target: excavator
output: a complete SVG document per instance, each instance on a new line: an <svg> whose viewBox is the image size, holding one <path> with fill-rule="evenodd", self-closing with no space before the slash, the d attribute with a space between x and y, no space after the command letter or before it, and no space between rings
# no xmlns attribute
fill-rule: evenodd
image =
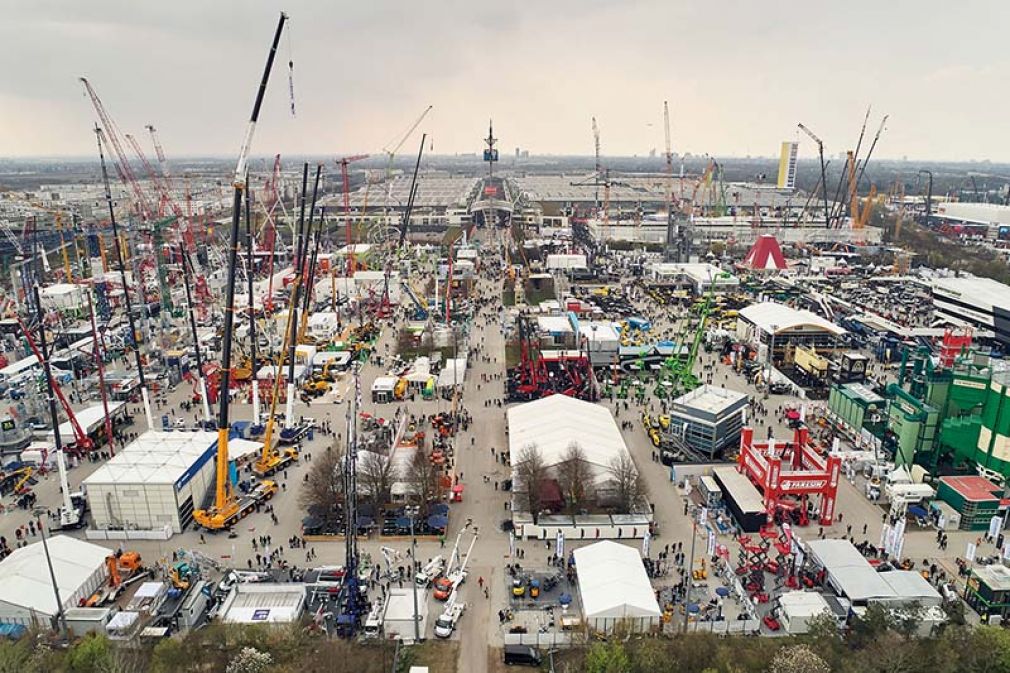
<svg viewBox="0 0 1010 673"><path fill-rule="evenodd" d="M312 379L303 384L301 389L304 394L313 397L317 397L323 395L329 391L331 387L330 382L325 377L322 376Z"/></svg>
<svg viewBox="0 0 1010 673"><path fill-rule="evenodd" d="M193 567L188 563L184 561L179 561L172 566L169 572L169 578L174 588L184 591L190 586L197 573Z"/></svg>
<svg viewBox="0 0 1010 673"><path fill-rule="evenodd" d="M10 492L15 495L20 495L28 491L27 487L30 483L34 483L34 468L29 465L25 465L9 472L0 472L0 485L5 490L8 485L12 485Z"/></svg>
<svg viewBox="0 0 1010 673"><path fill-rule="evenodd" d="M114 600L126 587L147 575L143 568L140 554L134 551L129 551L108 555L105 560L105 564L109 575L108 584L95 592L86 599L82 599L84 607L95 607Z"/></svg>

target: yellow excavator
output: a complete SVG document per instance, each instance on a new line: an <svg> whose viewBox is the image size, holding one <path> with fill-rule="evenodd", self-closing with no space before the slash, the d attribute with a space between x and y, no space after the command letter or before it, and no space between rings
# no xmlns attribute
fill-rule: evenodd
<svg viewBox="0 0 1010 673"><path fill-rule="evenodd" d="M323 377L319 377L308 381L302 386L302 392L308 395L317 396L327 393L330 389L330 382Z"/></svg>

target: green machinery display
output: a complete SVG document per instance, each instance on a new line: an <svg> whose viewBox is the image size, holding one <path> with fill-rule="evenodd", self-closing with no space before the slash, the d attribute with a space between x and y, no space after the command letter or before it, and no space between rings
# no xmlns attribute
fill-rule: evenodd
<svg viewBox="0 0 1010 673"><path fill-rule="evenodd" d="M1010 371L998 371L982 386L972 389L981 398L980 413L947 419L944 423L941 434L941 443L946 451L951 452L958 463L969 462L1006 477L1010 477Z"/></svg>
<svg viewBox="0 0 1010 673"><path fill-rule="evenodd" d="M700 345L704 335L706 322L712 310L712 306L716 285L713 279L704 301L698 310L698 320L696 326L692 329L688 330L686 334L691 336L691 342L686 357L682 357L683 346L688 339L681 337L678 341L675 353L664 361L656 384L655 395L661 398L668 396L676 397L683 393L689 392L698 387L700 381L693 371ZM724 272L720 277L729 276Z"/></svg>
<svg viewBox="0 0 1010 673"><path fill-rule="evenodd" d="M933 472L940 465L955 466L974 461L985 466L993 462L991 455L995 449L1000 466L990 468L1010 476L1010 442L1003 459L999 442L988 442L986 449L974 448L981 445L980 433L988 413L994 419L987 427L997 426L1002 413L1000 404L988 400L994 393L990 391L991 371L987 365L977 362L971 354L964 354L955 359L950 367L935 367L933 355L928 349L920 348L913 352L907 349L903 355L898 382L888 385L881 396L870 390L851 384L835 385L829 396L829 409L832 420L853 436L865 436L866 432L880 440L882 447L892 454L897 465L920 465ZM1010 425L1010 413L1006 421Z"/></svg>
<svg viewBox="0 0 1010 673"><path fill-rule="evenodd" d="M972 354L966 353L956 358L950 367L936 367L931 352L921 347L912 354L906 349L903 355L898 384L888 385L887 396L893 400L889 407L888 430L885 440L889 439L898 465L915 463L933 471L941 462L963 463L965 456L952 449L951 442L956 435L955 428L979 416L992 371L982 363L976 362Z"/></svg>
<svg viewBox="0 0 1010 673"><path fill-rule="evenodd" d="M828 400L829 415L832 421L849 430L849 434L856 440L867 435L881 439L886 429L886 415L887 399L879 395L863 383L845 383L832 386Z"/></svg>

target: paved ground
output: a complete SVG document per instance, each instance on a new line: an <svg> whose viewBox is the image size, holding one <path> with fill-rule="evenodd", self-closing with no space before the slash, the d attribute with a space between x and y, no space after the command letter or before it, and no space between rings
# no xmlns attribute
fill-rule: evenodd
<svg viewBox="0 0 1010 673"><path fill-rule="evenodd" d="M468 606L459 630L461 670L483 673L488 668L487 645L501 645L503 632L496 613L509 605L503 566L509 561L508 540L498 527L507 516L504 493L495 490L494 483L508 477L507 468L496 461L491 451L505 449L504 408L484 405L502 397L502 382L481 383L481 378L503 376L504 348L499 306L479 313L470 337L470 364L463 403L474 418L470 430L458 436L455 469L466 489L463 503L453 506L449 540L454 539L457 527L469 518L481 533L470 564L470 579L460 590ZM274 526L264 512L245 519L236 539L211 535L201 544L199 532L189 531L166 542L132 542L128 547L139 551L148 562L169 557L176 548L196 548L215 557L230 557L237 567L246 567L255 554L251 539L261 535L272 535L271 549L299 532L303 511L297 506L297 491L310 464L303 461L278 478L286 489L273 500L278 521ZM692 526L684 514L682 497L670 482L668 469L651 460L652 448L638 420L642 409L634 402L607 402L602 403L618 412L619 419L633 419L634 428L623 432L630 450L647 481L661 532L652 549L681 542L688 546ZM850 524L856 543L865 538L875 543L879 538L883 511L865 500L854 487L843 481L838 502L844 520L824 532L828 536L846 535ZM449 408L445 400L403 402L375 406L367 393L375 376L385 372L370 363L362 370L363 411L391 417L398 403L411 413L426 414ZM343 562L343 544L334 542L310 545L318 556L308 564L303 549L285 549L283 555L291 564L301 567ZM323 400L310 405L296 404L296 414L331 421L335 431L342 431L345 405ZM933 531L909 531L904 551L915 560L939 558ZM769 413L753 415L760 437L769 425L782 440L792 434L774 417L776 408L793 400L774 396L760 400ZM702 355L698 367L712 363L714 383L755 394L754 390L740 377L713 360L714 356ZM964 552L966 542L977 538L976 534L952 533L948 550L938 559L953 572L953 560ZM537 541L519 542L526 553L524 568L545 568L549 551ZM0 534L14 541L14 529L30 520L27 511L8 509L0 519ZM58 505L57 480L54 475L41 481L35 489L40 504L54 508ZM392 354L397 330L389 323L384 328L377 351L380 355ZM478 285L479 296L500 296L500 279L483 278ZM423 560L441 552L438 542L419 541L418 557ZM88 462L70 470L71 484L76 485L97 466ZM317 434L305 452L320 452L333 439ZM168 395L169 410L190 393L185 384ZM368 540L359 547L380 562L379 548L383 542ZM252 418L248 404L233 406L233 420ZM817 526L797 531L801 537L817 536ZM387 545L405 552L409 543L402 541ZM487 599L479 588L478 577L489 590ZM646 402L651 412L659 411L658 402ZM430 621L440 612L432 600ZM141 412L136 414L138 431L144 423ZM734 546L729 537L719 541ZM626 543L640 547L640 540ZM568 540L569 549L579 544Z"/></svg>

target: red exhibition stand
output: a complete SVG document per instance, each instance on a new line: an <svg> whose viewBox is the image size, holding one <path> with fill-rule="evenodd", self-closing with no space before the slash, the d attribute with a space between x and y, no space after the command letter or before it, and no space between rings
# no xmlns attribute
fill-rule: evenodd
<svg viewBox="0 0 1010 673"><path fill-rule="evenodd" d="M737 469L748 476L762 494L769 523L773 522L777 511L795 509L797 501L805 502L809 496L820 496L820 525L832 525L840 471L841 459L836 456L823 455L817 446L810 441L808 427L796 428L793 442L777 442L773 440L755 443L752 428L743 428Z"/></svg>

